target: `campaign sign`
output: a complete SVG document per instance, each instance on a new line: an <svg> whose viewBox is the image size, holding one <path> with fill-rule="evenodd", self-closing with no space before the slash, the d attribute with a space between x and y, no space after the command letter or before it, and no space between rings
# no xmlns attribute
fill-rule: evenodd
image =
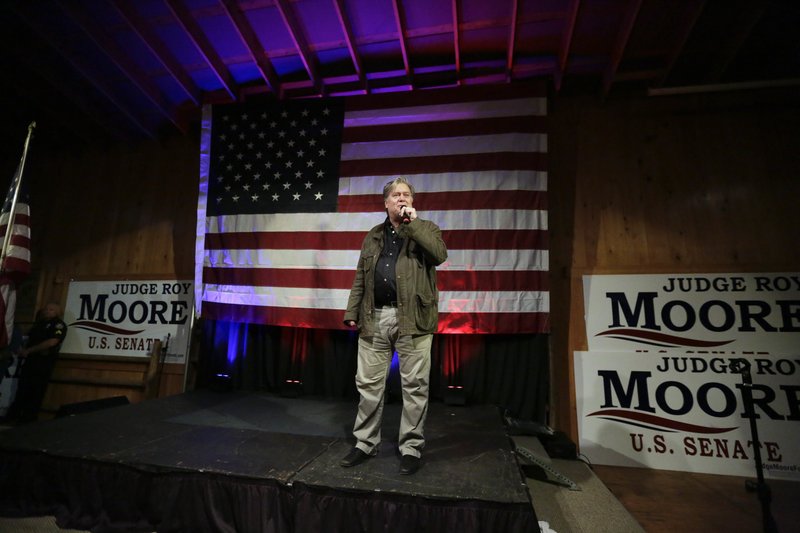
<svg viewBox="0 0 800 533"><path fill-rule="evenodd" d="M194 292L193 282L181 280L137 280L133 281L74 281L70 282L64 318L69 330L61 348L62 353L93 355L147 357L151 352L155 340L160 340L166 348L165 363L181 363L185 361L192 322Z"/></svg>
<svg viewBox="0 0 800 533"><path fill-rule="evenodd" d="M765 477L800 480L800 354L785 356L767 354L736 356L699 354L607 352L575 352L575 379L580 451L591 463L754 477L756 473L757 449ZM755 440L751 421L755 422Z"/></svg>
<svg viewBox="0 0 800 533"><path fill-rule="evenodd" d="M721 353L763 352L776 354L800 352L800 272L788 273L601 275L584 275L584 293L588 347L589 351L686 350Z"/></svg>

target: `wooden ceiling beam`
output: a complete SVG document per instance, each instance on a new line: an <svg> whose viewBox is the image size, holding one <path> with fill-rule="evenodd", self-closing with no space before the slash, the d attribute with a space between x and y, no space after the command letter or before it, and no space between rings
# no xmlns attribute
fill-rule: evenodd
<svg viewBox="0 0 800 533"><path fill-rule="evenodd" d="M121 73L150 101L163 117L169 120L181 133L186 133L187 127L179 121L175 110L166 100L158 88L139 66L134 63L116 41L82 8L76 2L60 0L56 0L56 4L78 25L83 32L114 64Z"/></svg>
<svg viewBox="0 0 800 533"><path fill-rule="evenodd" d="M681 27L677 38L667 58L666 64L663 70L658 77L655 86L660 88L665 83L672 71L680 55L706 4L706 0L696 0L691 8L691 12L685 24Z"/></svg>
<svg viewBox="0 0 800 533"><path fill-rule="evenodd" d="M705 80L709 83L718 83L735 59L742 47L749 37L755 27L761 19L767 7L767 2L759 2L748 6L747 12L739 15L736 20L739 24L734 27L730 33L730 37L719 44L720 57L718 62L709 69Z"/></svg>
<svg viewBox="0 0 800 533"><path fill-rule="evenodd" d="M237 99L236 90L237 85L224 62L220 57L200 26L181 0L165 0L173 16L216 77L222 87L234 101Z"/></svg>
<svg viewBox="0 0 800 533"><path fill-rule="evenodd" d="M411 68L407 46L407 39L405 30L404 15L403 9L398 0L392 0L392 4L397 28L399 42L401 50L404 67L408 81L409 87L413 89L414 85L413 76L413 72Z"/></svg>
<svg viewBox="0 0 800 533"><path fill-rule="evenodd" d="M285 0L274 0L276 9L277 8L295 46L300 56L302 62L315 90L318 94L323 95L325 90L314 59L302 30L301 25L298 23L290 4Z"/></svg>
<svg viewBox="0 0 800 533"><path fill-rule="evenodd" d="M461 48L460 43L461 39L460 26L460 5L459 0L452 0L453 33L454 45L454 64L456 76L456 81L459 86L462 82L461 77Z"/></svg>
<svg viewBox="0 0 800 533"><path fill-rule="evenodd" d="M136 129L151 139L155 139L155 132L145 125L127 105L120 101L115 92L106 82L98 78L91 67L83 63L83 59L70 52L68 47L53 39L53 33L39 23L34 17L30 16L20 9L15 7L15 12L28 26L34 30L42 41L46 43L116 108Z"/></svg>
<svg viewBox="0 0 800 533"><path fill-rule="evenodd" d="M348 49L358 80L359 84L364 92L369 92L369 90L361 58L355 46L355 40L350 21L345 11L344 0L332 0L345 38L345 43Z"/></svg>
<svg viewBox="0 0 800 533"><path fill-rule="evenodd" d="M561 41L557 56L557 62L554 74L554 83L556 91L560 91L568 60L580 5L580 0L572 0L569 9L565 16L565 27L561 37Z"/></svg>
<svg viewBox="0 0 800 533"><path fill-rule="evenodd" d="M436 36L453 36L454 32L453 21L446 24L410 29L406 29L405 33L406 39ZM508 27L508 18L503 19L489 19L477 21L460 21L459 26L459 38L462 43L464 32ZM567 12L549 12L545 14L530 14L520 10L517 23L518 27L526 24L558 20L562 20L567 17ZM353 44L360 45L380 44L397 41L396 31L389 33L365 35L358 39L353 39ZM331 50L341 47L341 41L330 41L319 43L309 43L309 50L314 51ZM294 52L289 49L283 52L277 51L270 52L273 57L284 56ZM459 4L459 19L461 11Z"/></svg>
<svg viewBox="0 0 800 533"><path fill-rule="evenodd" d="M512 0L512 9L509 32L509 37L507 47L506 72L506 77L508 82L512 81L513 68L515 47L517 27L519 12L519 4L518 0Z"/></svg>
<svg viewBox="0 0 800 533"><path fill-rule="evenodd" d="M236 0L220 0L225 9L226 14L230 20L246 47L251 60L255 63L263 79L272 93L278 97L280 94L280 85L278 76L271 63L266 52L240 6Z"/></svg>
<svg viewBox="0 0 800 533"><path fill-rule="evenodd" d="M36 91L28 85L23 86L22 91L29 95L39 91L60 95L58 108L68 109L70 103L84 117L82 121L86 128L94 130L97 137L105 139L110 137L119 140L125 139L118 125L112 124L107 114L96 107L96 103L93 99L89 99L85 93L77 90L63 80L54 78L54 73L51 69L43 68L36 62L32 62L14 47L7 49L9 59L14 66L12 71L18 73L27 72L25 76L14 76L14 83L19 83L24 80L32 79L36 80L30 84L37 87ZM40 102L44 106L44 102L53 100L52 96L39 98L34 103ZM64 121L69 124L75 124L70 118Z"/></svg>
<svg viewBox="0 0 800 533"><path fill-rule="evenodd" d="M629 0L627 8L624 14L620 30L616 37L612 51L611 58L603 76L603 96L607 95L612 85L632 32L642 4L643 0Z"/></svg>
<svg viewBox="0 0 800 533"><path fill-rule="evenodd" d="M201 97L200 90L184 68L153 30L137 12L132 3L125 0L111 0L112 5L155 57L162 65L185 93L195 106L201 104Z"/></svg>
<svg viewBox="0 0 800 533"><path fill-rule="evenodd" d="M53 98L54 94L59 95L61 91L52 89L50 84L39 80L37 76L20 76L27 66L20 63L16 57L12 59L5 57L0 59L0 69L17 73L13 80L6 84L6 90L11 91L9 97L23 109L36 109L36 113L32 116L27 114L25 118L36 122L40 132L50 137L61 137L65 143L75 140L81 141L84 145L89 146L102 137L102 133L92 129L91 120L74 106L65 105L64 98Z"/></svg>

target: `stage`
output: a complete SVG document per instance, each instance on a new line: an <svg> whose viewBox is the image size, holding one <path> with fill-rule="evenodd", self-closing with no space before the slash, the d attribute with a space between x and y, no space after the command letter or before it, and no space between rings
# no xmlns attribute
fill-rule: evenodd
<svg viewBox="0 0 800 533"><path fill-rule="evenodd" d="M60 527L98 531L237 531L241 532L398 531L538 531L537 519L499 409L492 406L452 406L430 403L422 468L412 476L400 476L396 443L400 403L388 403L385 410L382 447L378 456L350 469L337 465L352 446L350 434L357 404L350 402L304 398L285 398L259 393L196 391L176 396L99 410L0 431L0 513L4 516L55 515Z"/></svg>

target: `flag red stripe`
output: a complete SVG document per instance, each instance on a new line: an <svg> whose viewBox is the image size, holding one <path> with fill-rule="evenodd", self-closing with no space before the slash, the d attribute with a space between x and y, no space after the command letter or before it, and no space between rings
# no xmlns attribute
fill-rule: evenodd
<svg viewBox="0 0 800 533"><path fill-rule="evenodd" d="M547 171L547 153L541 153L499 152L490 154L465 154L402 158L390 158L359 160L348 160L340 162L340 175L344 177L361 176L389 176L403 174L437 173L469 171L473 172L499 170L532 170Z"/></svg>
<svg viewBox="0 0 800 533"><path fill-rule="evenodd" d="M443 230L442 234L447 247L452 250L465 249L504 249L541 249L545 250L549 248L548 230L471 230L467 231L449 230Z"/></svg>
<svg viewBox="0 0 800 533"><path fill-rule="evenodd" d="M5 276L10 279L13 279L18 282L25 276L31 272L31 263L27 260L12 256L6 256L4 263Z"/></svg>
<svg viewBox="0 0 800 533"><path fill-rule="evenodd" d="M543 133L546 129L546 117L540 116L515 116L475 119L455 120L440 122L427 122L422 126L417 123L351 127L344 128L342 140L343 143L422 139L510 133Z"/></svg>
<svg viewBox="0 0 800 533"><path fill-rule="evenodd" d="M283 269L261 268L225 268L203 267L203 283L227 285L272 287L290 287L313 288L350 289L354 280L355 270L312 269Z"/></svg>
<svg viewBox="0 0 800 533"><path fill-rule="evenodd" d="M26 213L16 212L14 218L14 225L30 226L30 215ZM0 227L0 233L4 233L8 223L3 223ZM19 209L19 204L16 208ZM4 211L4 215L6 214Z"/></svg>
<svg viewBox="0 0 800 533"><path fill-rule="evenodd" d="M289 327L308 327L328 329L346 329L343 323L344 310L250 306L238 304L221 304L214 302L204 302L203 307L204 316L208 318L228 321L267 324ZM439 333L474 333L511 334L523 331L549 331L549 313L439 313Z"/></svg>
<svg viewBox="0 0 800 533"><path fill-rule="evenodd" d="M440 290L447 291L548 291L549 276L547 271L527 271L523 270L511 271L480 271L473 270L469 271L437 271L437 284Z"/></svg>
<svg viewBox="0 0 800 533"><path fill-rule="evenodd" d="M262 249L285 250L360 250L364 238L365 232L296 232L250 232L210 233L206 234L205 249L210 250L249 250ZM548 232L544 230L443 230L442 234L447 247L452 250L461 249L548 249Z"/></svg>
<svg viewBox="0 0 800 533"><path fill-rule="evenodd" d="M291 249L360 250L364 237L364 232L322 232L291 231L287 232L252 232L206 233L205 249L209 250L230 249L267 249L284 250Z"/></svg>
<svg viewBox="0 0 800 533"><path fill-rule="evenodd" d="M31 242L30 238L24 235L14 234L10 240L10 245L17 246L22 248L31 249ZM4 231L0 228L0 235L4 235Z"/></svg>
<svg viewBox="0 0 800 533"><path fill-rule="evenodd" d="M340 289L350 289L355 275L355 270L311 269L232 268L203 267L203 283L225 285L272 287L286 287ZM441 270L436 273L439 290L449 291L548 291L548 273L544 271L455 271Z"/></svg>
<svg viewBox="0 0 800 533"><path fill-rule="evenodd" d="M503 334L513 334L523 332L549 332L549 312L533 312L525 313L520 312L516 313L439 313L438 333Z"/></svg>
<svg viewBox="0 0 800 533"><path fill-rule="evenodd" d="M543 191L513 190L490 190L486 191L477 190L473 191L456 191L419 193L414 196L414 208L427 211L493 209L547 209L547 193ZM364 195L340 195L338 202L338 212L369 212L375 210L376 202L376 194L366 194Z"/></svg>

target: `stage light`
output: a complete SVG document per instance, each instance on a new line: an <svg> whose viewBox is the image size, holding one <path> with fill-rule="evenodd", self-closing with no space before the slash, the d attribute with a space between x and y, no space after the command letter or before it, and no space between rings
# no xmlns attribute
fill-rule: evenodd
<svg viewBox="0 0 800 533"><path fill-rule="evenodd" d="M282 385L280 390L280 394L282 397L297 398L301 393L303 384L301 380L295 379L286 379Z"/></svg>
<svg viewBox="0 0 800 533"><path fill-rule="evenodd" d="M463 386L459 385L448 385L444 393L444 403L448 405L455 405L462 406L466 405L466 392Z"/></svg>
<svg viewBox="0 0 800 533"><path fill-rule="evenodd" d="M210 385L211 390L218 392L229 392L233 390L233 382L230 375L225 373L218 373L213 376Z"/></svg>

